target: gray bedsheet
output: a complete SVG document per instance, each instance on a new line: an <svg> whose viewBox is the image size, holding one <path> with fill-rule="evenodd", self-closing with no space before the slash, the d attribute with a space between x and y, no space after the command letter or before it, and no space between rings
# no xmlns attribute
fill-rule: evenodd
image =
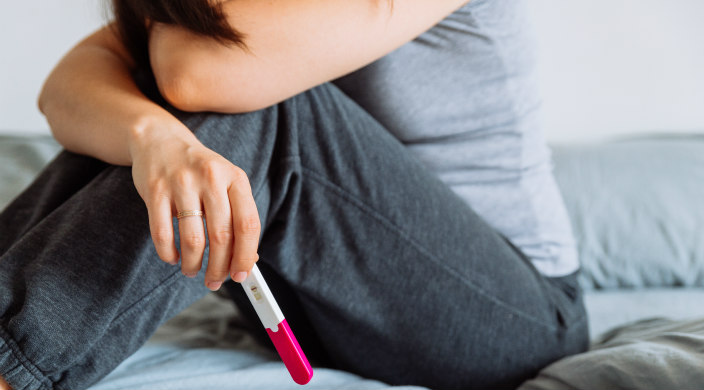
<svg viewBox="0 0 704 390"><path fill-rule="evenodd" d="M240 323L235 309L229 300L210 294L161 327L148 343L92 389L188 389L197 388L220 389L294 389L300 387L291 381L283 365L274 353L258 345ZM704 383L704 320L680 321L661 319L651 319L620 327L604 334L593 345L589 352L563 359L547 367L536 378L522 385L522 390L592 389L676 389L697 388ZM318 389L376 389L389 388L386 384L341 371L316 368L315 375L308 387Z"/></svg>
<svg viewBox="0 0 704 390"><path fill-rule="evenodd" d="M563 359L544 369L538 377L523 384L520 390L582 390L605 389L615 390L622 389L658 390L669 389L695 389L704 387L704 320L684 321L677 321L662 319L650 319L618 328L604 335L602 340L596 343L589 352Z"/></svg>
<svg viewBox="0 0 704 390"><path fill-rule="evenodd" d="M163 325L145 345L99 383L93 386L90 390L148 389L301 389L291 379L283 364L275 353L258 345L245 329L232 302L215 294L209 295ZM392 387L381 382L367 379L343 371L318 368L314 365L314 378L305 388L318 389L423 389L418 387Z"/></svg>

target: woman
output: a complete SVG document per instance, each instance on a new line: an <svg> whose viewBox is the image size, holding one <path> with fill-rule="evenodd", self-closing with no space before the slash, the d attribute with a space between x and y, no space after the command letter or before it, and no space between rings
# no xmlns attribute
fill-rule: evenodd
<svg viewBox="0 0 704 390"><path fill-rule="evenodd" d="M143 343L158 325L230 278L241 283L257 259L279 299L294 331L315 362L393 383L441 387L515 387L551 361L585 349L587 340L585 316L576 279L578 265L564 208L551 174L549 153L540 134L531 52L520 2L515 0L389 1L160 1L114 0L116 20L74 47L50 74L38 103L58 141L70 152L63 152L0 217L0 373L14 388L83 388L100 379Z"/></svg>

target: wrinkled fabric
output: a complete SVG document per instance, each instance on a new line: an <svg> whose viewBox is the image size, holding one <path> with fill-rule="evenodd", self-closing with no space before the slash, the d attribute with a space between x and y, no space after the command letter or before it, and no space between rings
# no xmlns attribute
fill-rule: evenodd
<svg viewBox="0 0 704 390"><path fill-rule="evenodd" d="M640 389L644 390L679 389L693 389L700 388L704 382L704 320L678 321L662 319L649 319L615 329L607 334L587 352L564 359L545 368L538 377L523 384L520 390L543 390Z"/></svg>

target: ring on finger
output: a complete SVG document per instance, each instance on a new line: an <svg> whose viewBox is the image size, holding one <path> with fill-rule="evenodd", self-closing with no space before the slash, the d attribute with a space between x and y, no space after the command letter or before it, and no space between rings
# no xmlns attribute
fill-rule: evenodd
<svg viewBox="0 0 704 390"><path fill-rule="evenodd" d="M199 210L186 210L178 212L176 218L179 219L187 217L195 216L200 217L204 215L203 211Z"/></svg>

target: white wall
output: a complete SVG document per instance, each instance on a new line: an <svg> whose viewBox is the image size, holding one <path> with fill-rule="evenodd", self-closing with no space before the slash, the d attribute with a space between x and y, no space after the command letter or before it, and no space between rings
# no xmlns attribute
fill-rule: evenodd
<svg viewBox="0 0 704 390"><path fill-rule="evenodd" d="M548 139L554 142L580 142L639 132L666 131L683 132L697 130L704 133L704 24L700 20L704 12L704 0L587 0L527 0L530 5L535 28L541 45L542 82L545 105L545 126ZM80 38L99 26L104 19L100 4L106 0L37 0L5 2L0 17L0 131L45 132L48 127L36 108L36 98L43 81L53 65Z"/></svg>
<svg viewBox="0 0 704 390"><path fill-rule="evenodd" d="M704 132L704 24L701 19L704 14L704 0L596 0L582 1L560 0L528 0L531 7L533 23L541 45L541 67L546 133L552 142L581 142L641 132Z"/></svg>
<svg viewBox="0 0 704 390"><path fill-rule="evenodd" d="M99 27L104 21L102 4L104 0L35 0L31 1L3 1L0 13L0 133L34 133L39 132L48 133L48 126L36 107L36 100L44 80L52 68L64 54L83 37Z"/></svg>

